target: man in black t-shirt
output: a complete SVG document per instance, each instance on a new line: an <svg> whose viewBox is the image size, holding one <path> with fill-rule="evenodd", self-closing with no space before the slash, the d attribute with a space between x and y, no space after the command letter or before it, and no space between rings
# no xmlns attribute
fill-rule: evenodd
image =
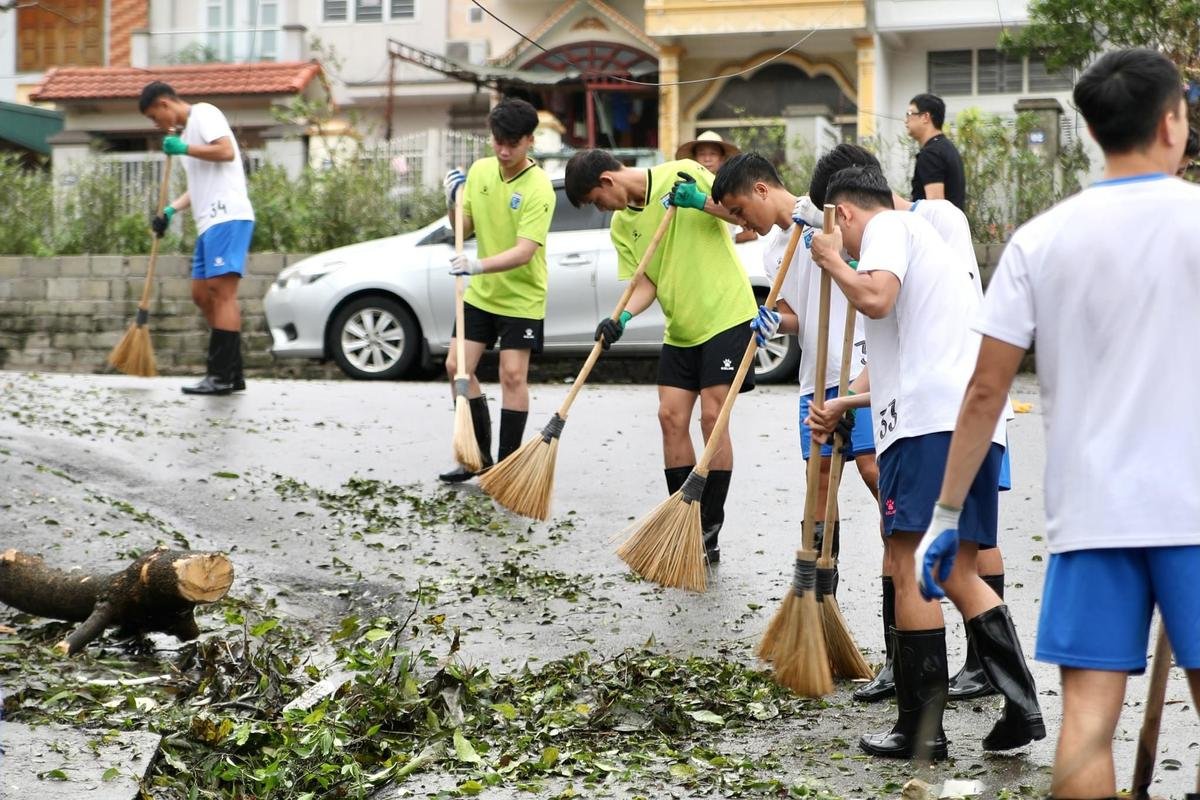
<svg viewBox="0 0 1200 800"><path fill-rule="evenodd" d="M930 94L919 94L911 100L905 116L907 133L922 146L917 155L912 184L912 200L929 199L946 199L965 212L965 178L962 160L958 151L942 132L945 115L945 104L940 97Z"/></svg>

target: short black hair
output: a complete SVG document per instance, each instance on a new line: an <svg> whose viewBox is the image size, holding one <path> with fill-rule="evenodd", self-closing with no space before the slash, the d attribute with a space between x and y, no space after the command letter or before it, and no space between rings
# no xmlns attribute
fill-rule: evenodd
<svg viewBox="0 0 1200 800"><path fill-rule="evenodd" d="M1080 77L1073 91L1073 99L1104 153L1125 153L1147 146L1153 141L1157 127L1163 115L1177 106L1182 96L1182 81L1178 68L1165 56L1151 49L1137 48L1114 51L1104 54L1089 66Z"/></svg>
<svg viewBox="0 0 1200 800"><path fill-rule="evenodd" d="M782 182L775 167L765 158L757 153L747 152L737 154L729 159L719 168L712 186L711 194L714 202L720 203L723 197L730 195L742 195L750 191L755 183L762 182L772 186L783 188Z"/></svg>
<svg viewBox="0 0 1200 800"><path fill-rule="evenodd" d="M819 209L826 203L827 186L831 177L838 172L852 166L866 166L880 168L879 160L869 151L859 145L850 143L840 143L818 160L813 171L808 192L811 201Z"/></svg>
<svg viewBox="0 0 1200 800"><path fill-rule="evenodd" d="M1200 156L1200 132L1194 127L1189 126L1184 152L1184 156L1189 159L1194 160Z"/></svg>
<svg viewBox="0 0 1200 800"><path fill-rule="evenodd" d="M939 97L929 93L923 93L915 96L910 100L910 104L916 107L919 113L929 113L931 122L936 129L941 130L945 119L945 102Z"/></svg>
<svg viewBox="0 0 1200 800"><path fill-rule="evenodd" d="M492 109L488 116L489 127L494 138L502 143L513 143L534 133L538 125L538 115L536 109L527 101L515 98L505 98Z"/></svg>
<svg viewBox="0 0 1200 800"><path fill-rule="evenodd" d="M578 208L584 203L584 199L591 191L600 186L600 177L604 172L619 171L624 167L610 152L599 149L577 151L569 160L565 168L564 187L568 199L574 207Z"/></svg>
<svg viewBox="0 0 1200 800"><path fill-rule="evenodd" d="M881 170L875 167L865 166L852 166L837 172L829 180L825 202L835 204L841 201L847 201L865 209L883 208L894 209L893 194Z"/></svg>
<svg viewBox="0 0 1200 800"><path fill-rule="evenodd" d="M173 88L167 83L160 81L152 81L144 86L139 98L138 107L140 113L144 114L150 106L154 104L160 97L178 98L178 96Z"/></svg>

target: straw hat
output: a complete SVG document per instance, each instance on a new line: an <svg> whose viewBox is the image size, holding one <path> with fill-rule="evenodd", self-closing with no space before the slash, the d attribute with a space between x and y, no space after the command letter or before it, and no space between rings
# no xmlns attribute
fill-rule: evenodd
<svg viewBox="0 0 1200 800"><path fill-rule="evenodd" d="M711 130L703 132L694 140L682 144L675 153L675 160L689 158L694 159L696 145L703 143L715 144L722 149L724 160L739 153L740 149L736 145L724 141L719 134Z"/></svg>

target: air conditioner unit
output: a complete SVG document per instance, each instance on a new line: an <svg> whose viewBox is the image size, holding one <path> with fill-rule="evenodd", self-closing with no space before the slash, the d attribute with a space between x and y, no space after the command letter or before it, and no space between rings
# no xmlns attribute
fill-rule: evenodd
<svg viewBox="0 0 1200 800"><path fill-rule="evenodd" d="M450 59L462 63L483 65L488 57L488 40L460 40L447 42L445 56Z"/></svg>

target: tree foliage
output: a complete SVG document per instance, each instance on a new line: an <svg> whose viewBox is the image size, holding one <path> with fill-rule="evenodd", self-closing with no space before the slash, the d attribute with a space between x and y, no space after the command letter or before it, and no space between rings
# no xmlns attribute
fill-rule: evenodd
<svg viewBox="0 0 1200 800"><path fill-rule="evenodd" d="M1012 52L1044 54L1048 69L1055 70L1066 67L1083 68L1102 50L1110 48L1148 47L1162 52L1180 67L1182 73L1189 79L1200 79L1200 0L1032 0L1029 4L1029 24L1019 30L1011 29L1002 36L1001 45Z"/></svg>

